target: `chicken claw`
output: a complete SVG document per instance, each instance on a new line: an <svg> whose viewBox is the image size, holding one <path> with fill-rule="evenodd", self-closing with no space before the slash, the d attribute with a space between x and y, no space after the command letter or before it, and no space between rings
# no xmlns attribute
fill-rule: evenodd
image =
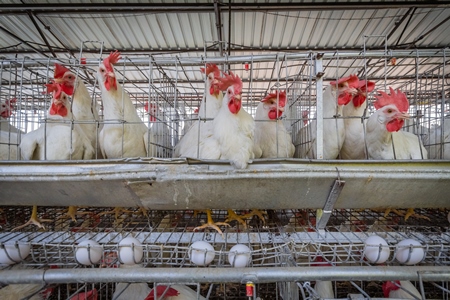
<svg viewBox="0 0 450 300"><path fill-rule="evenodd" d="M242 217L237 215L233 210L228 210L228 215L225 221L226 222L232 222L230 221L235 220L237 221L243 225L244 229L247 229L247 225L245 221L244 222L244 218L247 218L247 215L243 216ZM248 214L249 215L252 213Z"/></svg>
<svg viewBox="0 0 450 300"><path fill-rule="evenodd" d="M222 230L217 226L219 225L231 227L230 226L228 223L224 222L214 222L212 219L211 212L212 211L208 209L206 210L207 218L207 223L204 224L200 226L194 228L193 231L196 231L200 229L208 228L208 227L213 229L220 233L222 237L223 239L224 237Z"/></svg>
<svg viewBox="0 0 450 300"><path fill-rule="evenodd" d="M23 228L29 225L34 225L45 230L45 226L42 224L40 223L47 222L51 222L54 220L48 219L39 219L37 216L37 206L33 206L32 211L32 213L30 219L24 224L16 227L11 230L11 231L15 231Z"/></svg>

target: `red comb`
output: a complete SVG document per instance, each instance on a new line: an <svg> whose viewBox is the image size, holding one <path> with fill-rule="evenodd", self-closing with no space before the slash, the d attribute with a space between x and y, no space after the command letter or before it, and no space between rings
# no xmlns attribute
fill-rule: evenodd
<svg viewBox="0 0 450 300"><path fill-rule="evenodd" d="M394 291L399 289L399 287L392 282L391 281L387 281L383 283L382 286L383 293L385 298L389 298L390 291ZM400 280L399 282L398 280L394 282L398 284L399 286L400 284Z"/></svg>
<svg viewBox="0 0 450 300"><path fill-rule="evenodd" d="M387 105L392 104L396 105L400 112L407 112L409 107L409 102L405 94L399 90L395 91L392 87L389 87L390 91L390 95L382 91L377 91L382 95L375 95L376 100L377 99L374 103L374 108L379 109Z"/></svg>
<svg viewBox="0 0 450 300"><path fill-rule="evenodd" d="M157 296L161 296L166 290L167 288L167 292L165 293L165 297L174 296L178 296L180 293L175 289L165 286L160 285L156 287L157 295ZM154 298L154 290L153 288L145 299L146 300L153 300Z"/></svg>
<svg viewBox="0 0 450 300"><path fill-rule="evenodd" d="M148 102L147 101L144 105L144 108L146 112L148 112L149 106Z"/></svg>
<svg viewBox="0 0 450 300"><path fill-rule="evenodd" d="M109 72L113 72L114 70L112 66L112 65L116 63L121 59L120 54L120 53L117 49L115 52L111 52L109 56L103 60L104 65L107 71Z"/></svg>
<svg viewBox="0 0 450 300"><path fill-rule="evenodd" d="M236 85L235 90L237 90L239 94L242 90L243 83L242 82L238 75L236 75L231 71L229 71L229 75L225 73L224 72L224 77L220 78L218 78L219 81L218 86L219 90L224 91L229 87L232 85Z"/></svg>
<svg viewBox="0 0 450 300"><path fill-rule="evenodd" d="M208 75L213 72L215 77L219 77L220 75L220 71L217 65L216 64L208 63L206 65L206 75ZM205 68L200 68L201 72L204 73L205 73Z"/></svg>
<svg viewBox="0 0 450 300"><path fill-rule="evenodd" d="M199 107L197 107L194 111L195 114L198 114L199 112Z"/></svg>
<svg viewBox="0 0 450 300"><path fill-rule="evenodd" d="M362 92L372 92L374 90L375 86L375 82L371 81L367 81L367 91L366 90L366 80L360 80L358 83L358 87L356 87L362 91Z"/></svg>
<svg viewBox="0 0 450 300"><path fill-rule="evenodd" d="M67 71L71 71L69 69L57 63L55 63L55 65L54 78L58 78L56 79L62 78Z"/></svg>
<svg viewBox="0 0 450 300"><path fill-rule="evenodd" d="M346 82L348 82L349 85L355 87L357 86L359 80L357 76L358 75L350 75L350 76L342 78L337 81L333 81L329 83L332 85L337 85Z"/></svg>
<svg viewBox="0 0 450 300"><path fill-rule="evenodd" d="M278 96L279 102L279 106L282 107L284 107L286 104L286 92L284 91L276 91L276 92L268 94L266 97L261 100L261 102L264 102L269 100L273 98L277 98L277 94Z"/></svg>

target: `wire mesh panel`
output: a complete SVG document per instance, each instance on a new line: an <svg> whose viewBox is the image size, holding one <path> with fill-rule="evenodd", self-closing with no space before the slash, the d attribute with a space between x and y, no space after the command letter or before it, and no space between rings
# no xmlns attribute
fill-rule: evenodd
<svg viewBox="0 0 450 300"><path fill-rule="evenodd" d="M213 121L199 117L197 111L205 96L205 75L200 71L209 63L216 63L222 71L232 70L243 80L243 108L255 118L257 106L265 96L276 91L287 91L287 106L281 118L296 148L295 158L315 158L308 151L317 147L316 135L323 134L323 148L326 152L329 140L336 140L339 146L346 139L337 131L354 126L365 137L367 120L374 112L374 92L366 93L367 101L363 102L361 110L349 115L344 111L351 103L342 107L326 105L326 92L331 83L354 73L362 80L375 82L375 90L389 91L389 86L405 93L410 105L408 110L412 118L405 121L402 129L418 135L429 153L428 158L445 159L445 148L438 146L447 143L447 132L444 128L448 108L447 51L366 51L359 53L281 53L273 55L254 55L219 58L215 57L193 58L186 56L146 55L126 56L113 66L117 82L125 92L117 97L123 99L127 94L140 120L149 130L151 137L147 142L150 149L146 156L168 158L173 157L173 149L194 122L205 123ZM2 114L2 160L22 159L17 149L24 135L42 126L48 126L47 113L51 105L51 95L45 95L45 84L50 82L54 76L55 62L67 67L86 88L89 94L92 107L98 114L98 119L82 120L70 118L64 122L71 124L92 125L95 132L95 144L99 144L100 133L104 124L115 124L124 128L133 124L125 119L110 119L104 116L104 105L97 77L98 66L105 55L85 53L81 51L79 56L84 59L55 61L26 58L2 59L0 68L2 83L0 92L2 104L12 112ZM317 94L325 96L324 108L317 112ZM96 153L93 158L101 158L100 148L94 146ZM325 158L347 158L340 154ZM123 133L123 143L127 142L127 135ZM262 120L256 120L256 126L262 125ZM322 81L321 88L315 84ZM318 60L322 69L318 71ZM71 105L76 102L73 95ZM321 129L317 132L318 124Z"/></svg>
<svg viewBox="0 0 450 300"><path fill-rule="evenodd" d="M231 222L231 228L224 227L224 236L213 230L194 232L194 228L206 220L206 215L189 211L144 211L136 209L110 211L106 208L80 208L74 220L67 217L63 209L55 207L40 208L39 216L53 221L46 223L46 231L27 227L13 232L14 226L21 224L29 215L29 211L19 207L4 207L1 216L0 251L2 262L12 259L2 266L2 270L39 269L97 269L111 268L111 273L115 269L132 268L146 268L173 268L173 272L186 268L194 272L209 269L232 270L229 255L233 254L240 259L241 254L248 262L247 267L254 269L283 267L294 268L311 267L315 268L359 266L376 268L377 264L368 260L366 238L376 235L385 239L390 254L382 264L393 267L402 265L396 255L402 249L396 244L405 239L415 239L420 246L407 246L408 251L420 248L422 255L414 266L450 266L450 239L447 220L448 210L416 210L417 215L405 220L402 209L388 213L369 210L334 210L327 226L322 230L315 227L317 213L313 210L293 210L267 211L264 222L256 216L245 221L246 227L236 221ZM263 299L282 299L323 297L316 281L258 283L258 277L252 277L251 273L241 275L248 279L243 282L213 283L208 281L195 283L186 278L185 284L191 289L210 299L241 299L246 296L245 283L252 280L255 284L255 295ZM53 299L66 299L79 292L88 292L95 289L101 299L110 299L120 286L116 284L128 285L126 280L116 282L64 284L38 286L39 291L50 289ZM332 281L331 285L335 298L347 298L348 294L359 294L365 297L383 297L382 282L374 280L370 281L357 279L370 275L370 268L367 274L354 274L354 281ZM448 282L422 282L418 280L413 283L420 292L422 284L426 298L448 299ZM193 243L201 241L212 246L212 259L205 247L195 248ZM213 220L220 221L226 218L225 211L213 210ZM174 284L165 278L158 282L145 283L148 289L157 285ZM234 252L232 248L238 244L247 246L249 251ZM194 263L194 250L202 250L198 261ZM29 245L29 254L20 250L25 245ZM83 244L87 239L98 244ZM131 237L135 239L134 243L124 241ZM324 268L323 279L327 280L328 276ZM242 215L246 211L235 211ZM83 258L83 252L89 254Z"/></svg>

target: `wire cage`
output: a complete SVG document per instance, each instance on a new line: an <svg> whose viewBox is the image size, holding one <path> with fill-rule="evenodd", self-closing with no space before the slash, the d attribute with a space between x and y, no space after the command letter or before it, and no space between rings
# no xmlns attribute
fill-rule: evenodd
<svg viewBox="0 0 450 300"><path fill-rule="evenodd" d="M370 210L334 210L326 228L320 230L315 226L317 215L315 210L290 210L268 211L264 223L258 216L246 220L245 226L238 222L232 222L230 228L224 228L223 236L215 231L194 232L194 228L205 220L205 214L189 211L146 211L139 209L130 209L111 211L107 208L79 208L79 214L72 221L60 207L41 208L40 215L53 221L46 223L47 231L25 228L13 232L14 226L21 224L29 215L29 211L19 207L3 207L0 237L0 254L3 264L7 259L12 260L2 267L3 271L20 269L56 270L70 274L71 271L114 268L111 272L125 268L152 270L158 271L167 268L173 272L189 271L193 277L195 273L218 270L229 282L211 282L206 278L199 282L184 281L189 287L210 299L241 299L246 296L246 282L242 282L242 272L236 277L227 273L236 270L232 265L237 262L228 256L234 254L235 259L244 257L247 267L253 270L282 267L291 267L320 269L333 266L339 269L354 266L361 268L350 280L337 280L332 283L336 298L347 298L349 294L359 294L366 298L383 297L380 280L368 280L372 278L371 272L380 266L368 260L366 253L371 245L365 243L368 237L378 235L387 242L389 257L383 262L384 266L395 267L409 264L410 255L402 264L396 254L403 250L396 244L405 239L415 239L420 246L408 245L408 252L421 250L420 258L413 265L430 267L450 265L450 237L447 217L449 210L428 209L416 210L418 216L405 220L401 211L394 211L385 216L385 212ZM302 280L287 282L281 279L277 282L258 282L258 276L252 277L249 269L248 281L255 281L255 296L266 299L320 298L320 291L315 290L315 280ZM106 276L82 284L79 279L73 283L38 285L41 292L53 287L51 299L67 299L78 292L96 289L102 299L111 299L120 282L133 283L120 276L106 281ZM448 299L448 281L422 281L417 279L415 283L418 290L422 287L426 298ZM168 282L163 276L149 284L149 288L158 284L176 284L180 282ZM213 217L216 221L226 219L225 211L213 210ZM194 246L197 241L208 242L213 250ZM231 250L236 244L246 245L249 250ZM197 250L201 250L199 261L195 261L192 253ZM136 238L134 242L120 242L129 237ZM29 246L29 253L20 251L24 245ZM87 239L98 244L83 244ZM246 211L236 211L240 215ZM209 254L214 256L207 261Z"/></svg>
<svg viewBox="0 0 450 300"><path fill-rule="evenodd" d="M317 95L323 95L323 90L329 86L329 82L356 73L360 79L375 81L377 90L388 91L390 87L404 91L410 104L409 111L411 118L404 123L403 130L417 134L429 153L426 158L443 159L448 138L444 130L440 130L446 121L449 108L449 92L447 64L447 49L435 51L390 51L335 52L279 53L267 55L248 55L224 57L200 57L156 55L146 55L124 56L114 67L119 82L129 96L142 122L156 134L155 140L148 142L156 144L156 152L147 154L151 157L172 158L172 150L193 122L212 122L197 115L196 110L204 98L205 76L199 70L208 63L216 63L224 71L231 70L243 79L243 108L254 117L259 102L269 93L277 90L287 92L287 108L281 118L297 149L295 158L328 158L304 154L309 148L324 147L319 136L333 136L335 132L327 132L328 123L337 128L343 119L359 120L362 127L374 111L373 104L375 91L369 94L361 109L356 115L344 116L336 106L329 111L324 110L322 100L318 101ZM67 66L86 86L92 98L93 107L98 110L99 120L88 121L70 120L74 123L91 123L95 125L97 140L102 125L107 123L124 124L124 120L106 120L103 115L103 104L96 76L97 68L101 59L105 57L101 52L97 55L80 51L80 59L69 59L5 58L1 60L0 72L2 80L0 95L3 104L9 103L12 111L9 117L2 117L2 160L21 160L18 148L22 135L46 125L46 116L50 102L50 96L45 94L45 85L53 78L54 62ZM155 107L154 112L148 108Z"/></svg>

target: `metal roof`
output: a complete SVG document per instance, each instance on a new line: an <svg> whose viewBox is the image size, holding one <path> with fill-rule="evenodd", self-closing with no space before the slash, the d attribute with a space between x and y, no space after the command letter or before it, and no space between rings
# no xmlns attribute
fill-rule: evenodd
<svg viewBox="0 0 450 300"><path fill-rule="evenodd" d="M124 53L129 52L157 53L192 52L201 56L205 47L210 46L209 50L218 54L222 51L231 55L244 51L255 53L270 51L327 50L362 50L365 46L372 49L377 48L403 49L446 48L450 43L450 1L338 1L334 2L322 1L295 3L267 1L235 1L231 3L215 1L180 1L139 3L132 1L110 1L98 4L94 1L72 1L61 4L56 1L28 1L25 5L20 1L6 0L0 9L0 55L10 55L21 53L63 57L78 53L84 41L99 41L104 43L105 51L117 49ZM99 53L100 43L85 43L84 51ZM213 43L223 40L222 48Z"/></svg>

